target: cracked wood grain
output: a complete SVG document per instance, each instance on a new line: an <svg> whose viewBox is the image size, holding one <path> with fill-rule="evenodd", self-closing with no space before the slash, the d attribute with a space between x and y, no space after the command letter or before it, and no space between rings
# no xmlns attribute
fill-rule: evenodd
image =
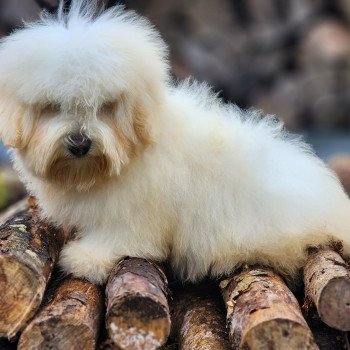
<svg viewBox="0 0 350 350"><path fill-rule="evenodd" d="M122 349L135 350L139 349L148 350L156 349L165 343L168 337L170 330L170 319L169 308L167 298L168 293L167 284L167 280L164 273L158 265L145 259L133 258L125 258L115 266L111 274L106 287L107 306L106 325L109 335L116 345Z"/></svg>
<svg viewBox="0 0 350 350"><path fill-rule="evenodd" d="M67 349L74 350L91 350L95 349L102 317L103 309L103 299L102 294L98 287L85 280L74 278L68 278L60 285L49 302L30 323L23 332L20 338L18 346L18 350L41 350L50 349L63 350Z"/></svg>
<svg viewBox="0 0 350 350"><path fill-rule="evenodd" d="M34 315L41 303L47 283L50 277L54 264L58 257L59 251L66 237L66 232L56 229L45 222L41 220L35 199L31 197L27 208L12 215L0 228L0 289L2 293L0 301L0 337L13 338L20 330L24 328L28 320Z"/></svg>
<svg viewBox="0 0 350 350"><path fill-rule="evenodd" d="M306 322L303 317L298 303L291 291L290 291L281 278L272 271L264 268L245 268L242 272L229 279L222 281L220 285L227 310L227 324L229 331L229 337L233 348L242 349L274 349L278 350L291 349L298 349L311 350L318 349L311 332Z"/></svg>
<svg viewBox="0 0 350 350"><path fill-rule="evenodd" d="M231 349L228 339L228 335L225 325L225 311L224 306L217 289L213 286L193 286L185 288L174 293L172 320L172 334L179 344L179 350L227 350Z"/></svg>
<svg viewBox="0 0 350 350"><path fill-rule="evenodd" d="M312 300L316 307L321 320L331 327L344 331L350 331L350 277L347 265L338 253L330 249L322 249L310 254L304 269L304 273L305 295Z"/></svg>

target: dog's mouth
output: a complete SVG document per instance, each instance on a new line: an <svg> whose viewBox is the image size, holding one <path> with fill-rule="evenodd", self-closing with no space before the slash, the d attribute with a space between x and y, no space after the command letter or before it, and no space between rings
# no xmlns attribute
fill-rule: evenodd
<svg viewBox="0 0 350 350"><path fill-rule="evenodd" d="M82 156L78 155L73 157L60 157L54 160L54 162L48 167L44 177L50 182L59 185L62 189L69 190L87 191L93 187L104 182L107 178L111 177L111 165L106 155L101 154L97 155L90 154L86 154Z"/></svg>

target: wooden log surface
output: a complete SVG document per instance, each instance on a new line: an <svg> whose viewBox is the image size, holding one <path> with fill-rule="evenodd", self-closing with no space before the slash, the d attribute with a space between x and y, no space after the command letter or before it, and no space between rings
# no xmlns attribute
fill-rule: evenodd
<svg viewBox="0 0 350 350"><path fill-rule="evenodd" d="M319 317L315 308L312 307L307 310L305 318L314 336L316 342L320 350L349 350L350 348L347 332L343 332L330 327L325 324Z"/></svg>
<svg viewBox="0 0 350 350"><path fill-rule="evenodd" d="M183 290L174 292L172 319L172 337L177 340L180 350L227 350L231 349L228 339L228 336L225 325L225 311L223 303L218 294L217 287L213 286L208 287L200 286L186 287Z"/></svg>
<svg viewBox="0 0 350 350"><path fill-rule="evenodd" d="M154 263L143 259L135 258L126 258L117 264L111 273L106 288L107 305L106 326L110 337L120 349L135 350L139 349L148 350L157 349L166 342L170 331L170 319L169 308L167 300L167 280L164 273L158 265Z"/></svg>
<svg viewBox="0 0 350 350"><path fill-rule="evenodd" d="M222 281L220 285L225 303L227 308L227 323L229 330L229 337L233 348L246 349L272 349L276 350L295 349L318 349L311 332L307 324L302 315L298 302L292 293L285 284L282 279L271 270L262 268L245 268L242 272L230 279Z"/></svg>
<svg viewBox="0 0 350 350"><path fill-rule="evenodd" d="M25 326L27 321L32 317L38 308L42 300L46 286L51 274L54 264L57 259L59 250L65 239L65 232L55 229L46 223L40 220L39 211L33 198L30 198L29 207L25 210L17 213L10 217L0 228L0 288L1 292L0 305L0 337L12 338Z"/></svg>
<svg viewBox="0 0 350 350"><path fill-rule="evenodd" d="M103 308L103 301L102 294L98 287L85 280L74 278L67 278L55 292L53 298L39 313L30 323L21 335L18 346L18 350L43 350L47 349L64 350L68 349L73 350L91 350L95 349L102 318Z"/></svg>
<svg viewBox="0 0 350 350"><path fill-rule="evenodd" d="M344 331L350 331L350 277L348 267L339 254L329 248L311 253L304 269L304 273L305 295L313 301L320 317L325 323L331 327Z"/></svg>

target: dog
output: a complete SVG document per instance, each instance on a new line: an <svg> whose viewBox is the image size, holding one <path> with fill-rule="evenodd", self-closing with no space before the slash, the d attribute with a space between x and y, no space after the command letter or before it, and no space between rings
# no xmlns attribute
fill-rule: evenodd
<svg viewBox="0 0 350 350"><path fill-rule="evenodd" d="M307 258L307 249L311 246L326 246L333 240L342 240L346 254L350 252L350 202L336 177L303 141L284 130L282 123L272 116L263 116L257 111L245 111L232 104L223 103L207 85L193 81L173 82L169 73L168 48L154 27L145 19L118 6L98 12L91 1L73 0L70 11L65 11L62 4L56 15L43 14L38 22L27 24L4 39L0 46L0 139L12 149L14 164L30 193L36 196L44 217L57 225L64 225L77 230L76 238L65 245L60 256L60 265L66 272L98 284L104 284L113 265L125 255L169 262L175 274L183 280L196 281L206 276L217 277L227 275L243 264L260 264L272 267L285 276L296 279Z"/></svg>

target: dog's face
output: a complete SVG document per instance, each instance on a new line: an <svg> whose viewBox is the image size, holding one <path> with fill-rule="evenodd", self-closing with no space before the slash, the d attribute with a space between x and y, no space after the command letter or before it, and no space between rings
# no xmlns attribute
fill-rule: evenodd
<svg viewBox="0 0 350 350"><path fill-rule="evenodd" d="M35 176L67 189L87 190L109 177L117 176L133 157L151 142L154 130L154 115L161 104L168 73L165 45L150 25L142 19L117 8L96 18L82 14L77 10L64 18L47 19L16 32L4 40L0 47L0 137L5 144L16 149L23 166Z"/></svg>

